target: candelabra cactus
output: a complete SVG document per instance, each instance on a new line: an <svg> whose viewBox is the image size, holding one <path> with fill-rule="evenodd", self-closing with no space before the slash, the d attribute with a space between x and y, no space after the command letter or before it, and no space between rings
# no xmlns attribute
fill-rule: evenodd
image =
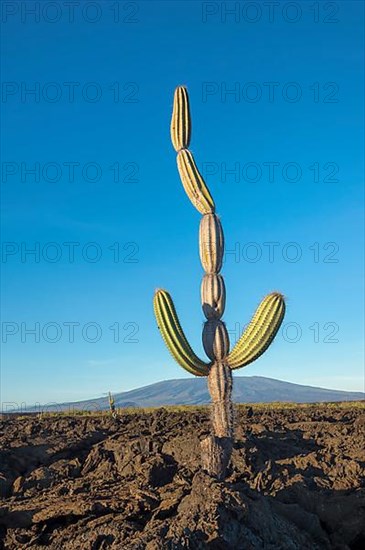
<svg viewBox="0 0 365 550"><path fill-rule="evenodd" d="M199 233L199 250L201 262L205 272L201 286L201 299L203 312L206 318L202 335L203 347L210 361L205 363L194 353L187 340L179 322L173 302L167 291L161 289L157 290L154 297L154 309L158 327L169 350L177 362L185 369L196 376L208 376L208 387L212 400L212 422L213 434L201 441L203 468L220 480L225 477L232 450L233 438L232 379L232 370L246 366L264 353L274 338L284 317L285 307L283 296L279 292L274 292L265 297L256 311L251 321L232 350L229 352L229 339L226 327L221 318L225 310L226 292L223 277L219 273L222 266L224 251L224 237L221 223L215 212L214 201L196 165L193 155L188 149L191 136L191 121L188 95L185 87L180 86L175 90L171 129L171 139L177 154L177 164L182 183L191 202L202 215Z"/></svg>

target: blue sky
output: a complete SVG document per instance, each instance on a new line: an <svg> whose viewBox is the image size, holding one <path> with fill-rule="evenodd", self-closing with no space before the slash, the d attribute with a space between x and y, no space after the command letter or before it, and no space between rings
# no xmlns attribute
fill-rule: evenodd
<svg viewBox="0 0 365 550"><path fill-rule="evenodd" d="M195 350L202 356L201 333L203 318L199 298L202 270L198 255L198 228L200 217L186 197L178 177L169 131L174 86L185 83L189 90L193 123L191 148L213 194L225 230L227 253L223 270L227 288L227 304L224 319L234 341L264 295L273 290L281 290L287 298L287 313L282 330L267 353L237 375L261 375L294 382L338 389L364 390L363 339L363 10L363 2L296 2L296 11L282 1L272 14L262 3L239 2L236 14L227 13L233 2L120 2L118 14L114 2L99 2L70 14L62 1L35 15L29 12L33 2L4 2L2 33L2 336L1 401L30 404L92 398L109 391L123 391L161 380L189 376L169 356L156 327L151 306L155 288L162 287L171 291L184 329Z"/></svg>

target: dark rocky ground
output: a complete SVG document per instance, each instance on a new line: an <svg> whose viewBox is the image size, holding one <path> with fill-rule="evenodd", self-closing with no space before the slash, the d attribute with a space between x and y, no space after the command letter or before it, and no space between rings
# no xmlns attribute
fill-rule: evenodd
<svg viewBox="0 0 365 550"><path fill-rule="evenodd" d="M209 433L208 411L170 412L162 408L152 413L124 414L118 421L106 416L72 416L0 418L0 549L38 548L92 550L110 548L132 550L181 549L311 549L359 550L365 548L365 410L361 408L319 405L310 407L268 408L253 407L253 415L243 406L236 412L236 441L230 474L225 482L216 482L200 471L199 440Z"/></svg>

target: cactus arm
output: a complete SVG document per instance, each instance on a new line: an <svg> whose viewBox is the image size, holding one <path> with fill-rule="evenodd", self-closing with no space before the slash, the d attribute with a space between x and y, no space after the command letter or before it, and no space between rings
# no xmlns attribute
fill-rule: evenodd
<svg viewBox="0 0 365 550"><path fill-rule="evenodd" d="M281 294L274 292L265 297L257 309L250 323L247 328L243 333L233 349L227 359L229 366L233 369L244 367L258 358L265 352L275 337L279 329L285 313L285 304L283 296Z"/></svg>
<svg viewBox="0 0 365 550"><path fill-rule="evenodd" d="M174 305L169 293L160 289L156 291L154 298L154 310L157 323L167 347L172 355L179 365L192 374L196 376L207 376L209 372L208 364L205 363L197 357L191 348L180 325Z"/></svg>

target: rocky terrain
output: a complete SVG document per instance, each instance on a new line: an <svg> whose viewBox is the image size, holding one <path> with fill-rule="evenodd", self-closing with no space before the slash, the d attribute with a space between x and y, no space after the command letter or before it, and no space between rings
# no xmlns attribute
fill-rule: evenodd
<svg viewBox="0 0 365 550"><path fill-rule="evenodd" d="M365 408L348 404L282 407L236 407L236 440L230 473L225 482L216 482L200 470L199 440L209 433L209 413L207 409L190 409L175 412L161 408L153 412L123 413L117 420L106 415L74 416L19 417L11 415L0 417L0 549L38 548L91 550L111 548L137 550L180 549L311 549L359 550L365 548Z"/></svg>

